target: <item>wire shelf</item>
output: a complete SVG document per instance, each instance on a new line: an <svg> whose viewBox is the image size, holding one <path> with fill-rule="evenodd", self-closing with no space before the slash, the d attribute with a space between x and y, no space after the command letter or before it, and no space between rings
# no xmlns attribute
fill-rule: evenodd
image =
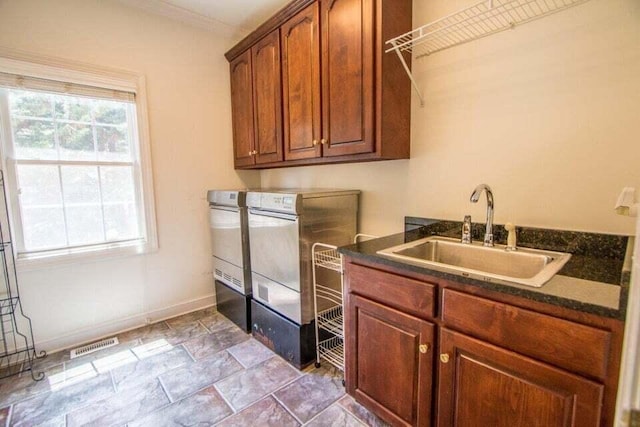
<svg viewBox="0 0 640 427"><path fill-rule="evenodd" d="M341 305L343 301L342 292L316 283L315 290L317 297L322 298L329 301L334 304Z"/></svg>
<svg viewBox="0 0 640 427"><path fill-rule="evenodd" d="M385 43L390 46L386 49L387 53L395 51L411 80L412 85L417 92L422 106L424 102L421 94L402 53L405 52L412 53L418 58L497 33L556 13L586 2L590 0L484 0L469 7L391 39Z"/></svg>
<svg viewBox="0 0 640 427"><path fill-rule="evenodd" d="M341 305L338 305L326 310L319 312L317 316L318 327L324 329L338 337L343 338L343 310Z"/></svg>
<svg viewBox="0 0 640 427"><path fill-rule="evenodd" d="M11 244L8 238L11 234L4 178L2 171L0 171L0 378L4 378L24 372L30 372L33 380L41 380L45 377L43 372L35 373L33 367L34 360L47 356L45 352L36 355L31 319L24 314L20 300L19 284L15 267L15 260Z"/></svg>
<svg viewBox="0 0 640 427"><path fill-rule="evenodd" d="M343 339L339 337L332 337L332 338L322 341L318 345L318 352L321 358L326 360L341 370L344 370L344 348Z"/></svg>
<svg viewBox="0 0 640 427"><path fill-rule="evenodd" d="M326 268L338 272L342 272L342 267L341 258L338 253L336 248L329 249L320 251L316 251L314 255L315 259L316 266Z"/></svg>
<svg viewBox="0 0 640 427"><path fill-rule="evenodd" d="M14 313L16 307L19 301L18 297L14 297L10 298L4 298L0 299L0 316Z"/></svg>
<svg viewBox="0 0 640 427"><path fill-rule="evenodd" d="M411 52L415 52L417 57L428 55L461 44L503 31L514 27L561 11L590 0L484 0L472 6L406 33L386 42L391 46L386 52L397 50Z"/></svg>

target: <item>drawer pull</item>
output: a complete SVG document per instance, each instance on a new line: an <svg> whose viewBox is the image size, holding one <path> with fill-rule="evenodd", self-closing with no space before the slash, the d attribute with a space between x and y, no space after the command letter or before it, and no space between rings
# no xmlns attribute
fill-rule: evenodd
<svg viewBox="0 0 640 427"><path fill-rule="evenodd" d="M440 353L440 358L441 362L446 364L447 363L449 362L449 355L446 353L442 353L441 355Z"/></svg>
<svg viewBox="0 0 640 427"><path fill-rule="evenodd" d="M419 344L419 349L420 353L424 353L423 354L427 352L429 348L428 344L421 344L420 346Z"/></svg>

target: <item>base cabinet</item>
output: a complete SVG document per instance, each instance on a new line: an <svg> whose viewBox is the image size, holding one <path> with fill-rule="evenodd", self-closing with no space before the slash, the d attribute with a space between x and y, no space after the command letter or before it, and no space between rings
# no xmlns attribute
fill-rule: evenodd
<svg viewBox="0 0 640 427"><path fill-rule="evenodd" d="M598 426L600 422L603 391L603 385L523 356L443 328L440 335L439 377L437 399L438 412L437 427L452 426L461 427L484 426L581 427Z"/></svg>
<svg viewBox="0 0 640 427"><path fill-rule="evenodd" d="M406 314L397 310L358 296L352 296L349 305L349 316L351 323L355 328L347 345L346 362L352 368L348 371L351 376L347 382L348 392L376 413L396 425L413 426L430 426L434 335L435 326L431 323Z"/></svg>
<svg viewBox="0 0 640 427"><path fill-rule="evenodd" d="M356 264L345 258L345 375L347 392L368 409L394 426L483 427L487 426L580 427L611 426L615 403L624 322L508 296L504 296L464 285L427 276L406 277L388 270L386 266Z"/></svg>

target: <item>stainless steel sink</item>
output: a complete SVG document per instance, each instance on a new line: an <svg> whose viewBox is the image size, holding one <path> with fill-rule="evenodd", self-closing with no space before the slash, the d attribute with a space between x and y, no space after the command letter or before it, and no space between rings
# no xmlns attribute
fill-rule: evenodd
<svg viewBox="0 0 640 427"><path fill-rule="evenodd" d="M377 253L407 263L463 276L491 282L511 284L515 283L535 287L540 287L548 281L564 266L572 254L557 252L520 248L516 251L506 251L504 246L485 247L478 244L462 244L459 240L434 236L378 251Z"/></svg>

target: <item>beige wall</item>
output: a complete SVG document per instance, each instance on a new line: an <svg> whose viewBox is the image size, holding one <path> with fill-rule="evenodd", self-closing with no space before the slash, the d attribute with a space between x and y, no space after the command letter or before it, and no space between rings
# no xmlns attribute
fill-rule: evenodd
<svg viewBox="0 0 640 427"><path fill-rule="evenodd" d="M228 66L223 54L232 42L219 36L126 7L117 2L97 0L1 0L0 5L0 46L143 73L147 79L151 144L158 230L160 248L157 253L92 263L79 263L69 267L23 272L19 275L25 310L33 317L36 340L46 349L120 329L177 310L182 310L213 302L207 213L205 193L208 188L228 188L260 185L258 172L239 174L233 171Z"/></svg>
<svg viewBox="0 0 640 427"><path fill-rule="evenodd" d="M262 172L262 186L296 186L349 187L363 190L361 209L361 230L373 234L386 234L402 230L403 216L410 215L461 220L465 214L472 214L474 221L483 222L485 217L484 197L477 206L469 203L470 193L477 184L484 182L493 188L496 201L495 221L552 228L634 234L633 219L614 215L613 206L622 187L635 186L640 191L640 4L637 0L593 0L569 10L500 34L447 50L415 61L413 70L427 103L422 109L413 95L411 160L270 170ZM477 0L414 0L414 25L419 26L471 4Z"/></svg>

